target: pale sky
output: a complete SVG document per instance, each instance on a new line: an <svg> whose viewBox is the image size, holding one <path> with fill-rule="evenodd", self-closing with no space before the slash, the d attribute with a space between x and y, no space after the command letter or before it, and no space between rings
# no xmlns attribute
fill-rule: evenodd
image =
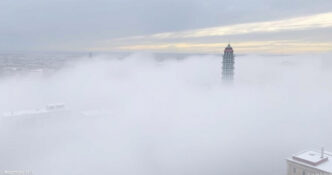
<svg viewBox="0 0 332 175"><path fill-rule="evenodd" d="M0 52L31 51L91 51L95 52L108 51L128 51L133 52L140 51L163 52L199 53L220 53L230 40L237 53L319 53L332 52L332 0L245 0L166 0L75 0L0 0Z"/></svg>

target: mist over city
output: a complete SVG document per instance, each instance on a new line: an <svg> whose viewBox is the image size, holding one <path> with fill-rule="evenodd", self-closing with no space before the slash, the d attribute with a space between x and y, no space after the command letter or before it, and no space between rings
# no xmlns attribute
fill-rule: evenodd
<svg viewBox="0 0 332 175"><path fill-rule="evenodd" d="M110 175L238 175L242 174L257 175L332 175L332 29L332 2L324 0L315 1L299 0L290 1L282 0L219 1L213 0L202 1L194 0L167 1L99 0L95 1L79 0L28 0L23 2L16 0L2 0L0 7L0 175L89 175L93 174Z"/></svg>
<svg viewBox="0 0 332 175"><path fill-rule="evenodd" d="M259 174L269 173L280 174L286 172L284 159L289 154L303 149L324 146L329 147L332 143L328 136L331 131L331 104L332 100L330 91L332 84L330 55L286 56L261 56L249 55L237 57L235 78L233 84L224 86L220 80L220 55L189 56L182 59L168 58L161 60L148 53L129 55L121 59L107 55L97 56L93 59L83 58L67 64L55 73L48 75L32 73L1 78L1 111L6 112L40 108L51 103L64 103L69 112L49 117L21 118L2 120L1 131L1 168L16 169L28 169L37 174L156 174L236 174L244 173Z"/></svg>

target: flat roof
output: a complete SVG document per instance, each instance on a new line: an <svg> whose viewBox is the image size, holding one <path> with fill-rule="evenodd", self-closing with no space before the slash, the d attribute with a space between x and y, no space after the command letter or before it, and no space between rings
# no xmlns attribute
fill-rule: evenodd
<svg viewBox="0 0 332 175"><path fill-rule="evenodd" d="M317 151L304 151L297 154L295 154L291 157L286 160L288 160L295 163L307 166L323 171L327 172L332 173L332 153L328 152L324 152L323 157L321 157L321 152Z"/></svg>

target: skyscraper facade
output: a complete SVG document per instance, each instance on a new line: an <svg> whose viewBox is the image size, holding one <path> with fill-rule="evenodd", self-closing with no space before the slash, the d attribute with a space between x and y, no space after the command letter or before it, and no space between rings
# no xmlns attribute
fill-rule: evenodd
<svg viewBox="0 0 332 175"><path fill-rule="evenodd" d="M222 66L222 79L226 81L230 81L233 80L234 72L234 62L235 64L234 57L233 48L232 48L229 43L228 46L225 48L223 57Z"/></svg>

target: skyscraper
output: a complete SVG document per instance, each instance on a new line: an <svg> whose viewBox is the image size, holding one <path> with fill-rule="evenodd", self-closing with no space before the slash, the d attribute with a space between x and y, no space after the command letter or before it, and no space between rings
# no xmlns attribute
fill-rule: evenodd
<svg viewBox="0 0 332 175"><path fill-rule="evenodd" d="M226 81L229 81L233 80L234 72L234 59L233 48L232 48L229 43L228 46L225 48L223 57L222 66L222 79Z"/></svg>

